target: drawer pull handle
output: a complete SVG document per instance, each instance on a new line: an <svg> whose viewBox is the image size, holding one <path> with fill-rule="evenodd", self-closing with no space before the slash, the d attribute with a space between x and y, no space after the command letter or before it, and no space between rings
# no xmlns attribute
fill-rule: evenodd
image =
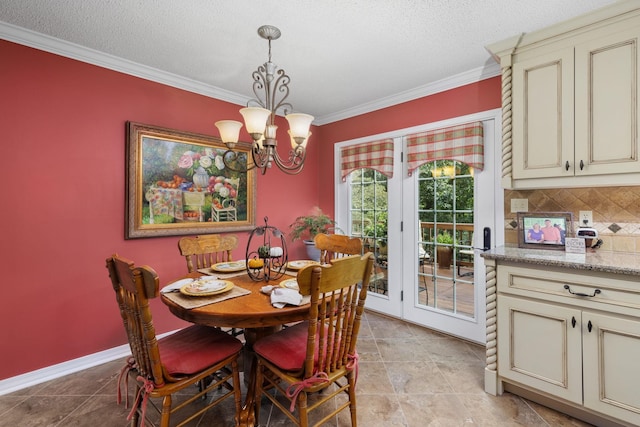
<svg viewBox="0 0 640 427"><path fill-rule="evenodd" d="M572 318L571 323L573 328L575 328L576 324L576 320L574 316L572 316Z"/></svg>
<svg viewBox="0 0 640 427"><path fill-rule="evenodd" d="M588 321L588 332L591 332L593 327L593 325L591 321Z"/></svg>
<svg viewBox="0 0 640 427"><path fill-rule="evenodd" d="M565 166L565 170L568 171L570 167L569 161L566 161Z"/></svg>
<svg viewBox="0 0 640 427"><path fill-rule="evenodd" d="M582 159L580 162L580 170L583 170L584 168L584 163Z"/></svg>
<svg viewBox="0 0 640 427"><path fill-rule="evenodd" d="M574 292L571 290L569 285L565 284L564 287L564 289L568 290L570 294L583 297L593 297L601 293L601 290L599 289L595 289L594 291L591 295L579 292Z"/></svg>

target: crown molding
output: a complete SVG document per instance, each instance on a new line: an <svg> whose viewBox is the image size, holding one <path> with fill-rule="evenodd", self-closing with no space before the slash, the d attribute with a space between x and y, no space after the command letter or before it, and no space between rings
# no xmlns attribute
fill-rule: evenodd
<svg viewBox="0 0 640 427"><path fill-rule="evenodd" d="M0 38L9 41L65 57L162 84L239 105L245 106L249 98L230 91L140 64L135 62L36 32L4 22L0 22ZM476 82L499 75L500 69L498 64L490 64L485 66L387 97L314 119L314 125L323 125L374 111Z"/></svg>
<svg viewBox="0 0 640 427"><path fill-rule="evenodd" d="M0 38L51 53L148 80L232 103L244 106L249 98L215 86L209 85L171 73L163 71L112 55L36 32L0 21Z"/></svg>

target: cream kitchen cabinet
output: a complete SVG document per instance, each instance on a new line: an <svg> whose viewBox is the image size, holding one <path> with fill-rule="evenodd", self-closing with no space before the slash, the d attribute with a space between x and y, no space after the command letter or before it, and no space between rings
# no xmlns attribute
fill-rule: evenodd
<svg viewBox="0 0 640 427"><path fill-rule="evenodd" d="M540 265L536 263L536 250L507 249L506 254L500 250L484 255L487 268L487 368L485 372L485 390L498 395L506 390L546 404L598 425L619 425L640 426L640 362L640 255L630 255L626 258L618 254L611 255L614 263L629 263L634 274L618 274L609 272L614 269L598 264L590 265L587 256L576 262L564 253L548 254L554 251L540 251ZM603 260L596 258L596 264Z"/></svg>
<svg viewBox="0 0 640 427"><path fill-rule="evenodd" d="M558 397L577 404L582 404L582 348L580 324L581 312L578 310L501 295L498 313L498 320L504 327L499 329L498 336L499 347L498 351L499 365L498 374L502 377Z"/></svg>
<svg viewBox="0 0 640 427"><path fill-rule="evenodd" d="M640 85L638 79L640 71L640 2L629 1L538 32L526 34L519 38L489 46L503 68L503 128L511 132L503 132L503 183L505 187L524 188L564 187L627 184L636 184L640 176L640 163L638 143L638 124L640 120Z"/></svg>

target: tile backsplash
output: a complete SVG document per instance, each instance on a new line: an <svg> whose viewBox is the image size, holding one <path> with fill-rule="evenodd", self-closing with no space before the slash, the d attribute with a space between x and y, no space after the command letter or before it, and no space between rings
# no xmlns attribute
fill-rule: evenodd
<svg viewBox="0 0 640 427"><path fill-rule="evenodd" d="M578 217L579 211L593 211L593 228L598 230L599 238L603 240L602 250L606 250L626 252L640 252L640 186L630 186L628 187L607 187L555 189L519 190L505 190L504 194L505 230L505 242L517 244L517 214L511 212L511 199L528 199L528 212L571 212L573 216L573 227L574 233L578 226Z"/></svg>

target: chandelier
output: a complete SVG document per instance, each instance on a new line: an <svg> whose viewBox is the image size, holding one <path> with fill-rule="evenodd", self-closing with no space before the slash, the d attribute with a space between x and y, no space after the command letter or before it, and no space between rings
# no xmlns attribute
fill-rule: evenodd
<svg viewBox="0 0 640 427"><path fill-rule="evenodd" d="M289 94L289 86L290 78L283 69L279 69L271 60L271 41L279 38L281 34L280 30L273 26L265 25L258 28L258 34L263 38L268 40L268 61L259 67L252 73L253 81L253 89L256 99L250 99L247 103L247 107L240 109L247 130L253 140L251 151L253 163L241 172L255 168L259 168L263 175L274 164L281 170L288 174L298 174L303 168L306 155L306 146L311 133L309 129L314 118L310 115L299 113L289 113L293 108L291 104L285 101ZM227 149L222 157L226 167L238 171L237 167L232 165L238 158L239 152L233 150L237 144L242 123L234 120L224 120L214 123L219 131L221 138ZM277 112L282 112L287 120L290 128L289 132L291 147L287 159L280 158L277 148L275 117Z"/></svg>

